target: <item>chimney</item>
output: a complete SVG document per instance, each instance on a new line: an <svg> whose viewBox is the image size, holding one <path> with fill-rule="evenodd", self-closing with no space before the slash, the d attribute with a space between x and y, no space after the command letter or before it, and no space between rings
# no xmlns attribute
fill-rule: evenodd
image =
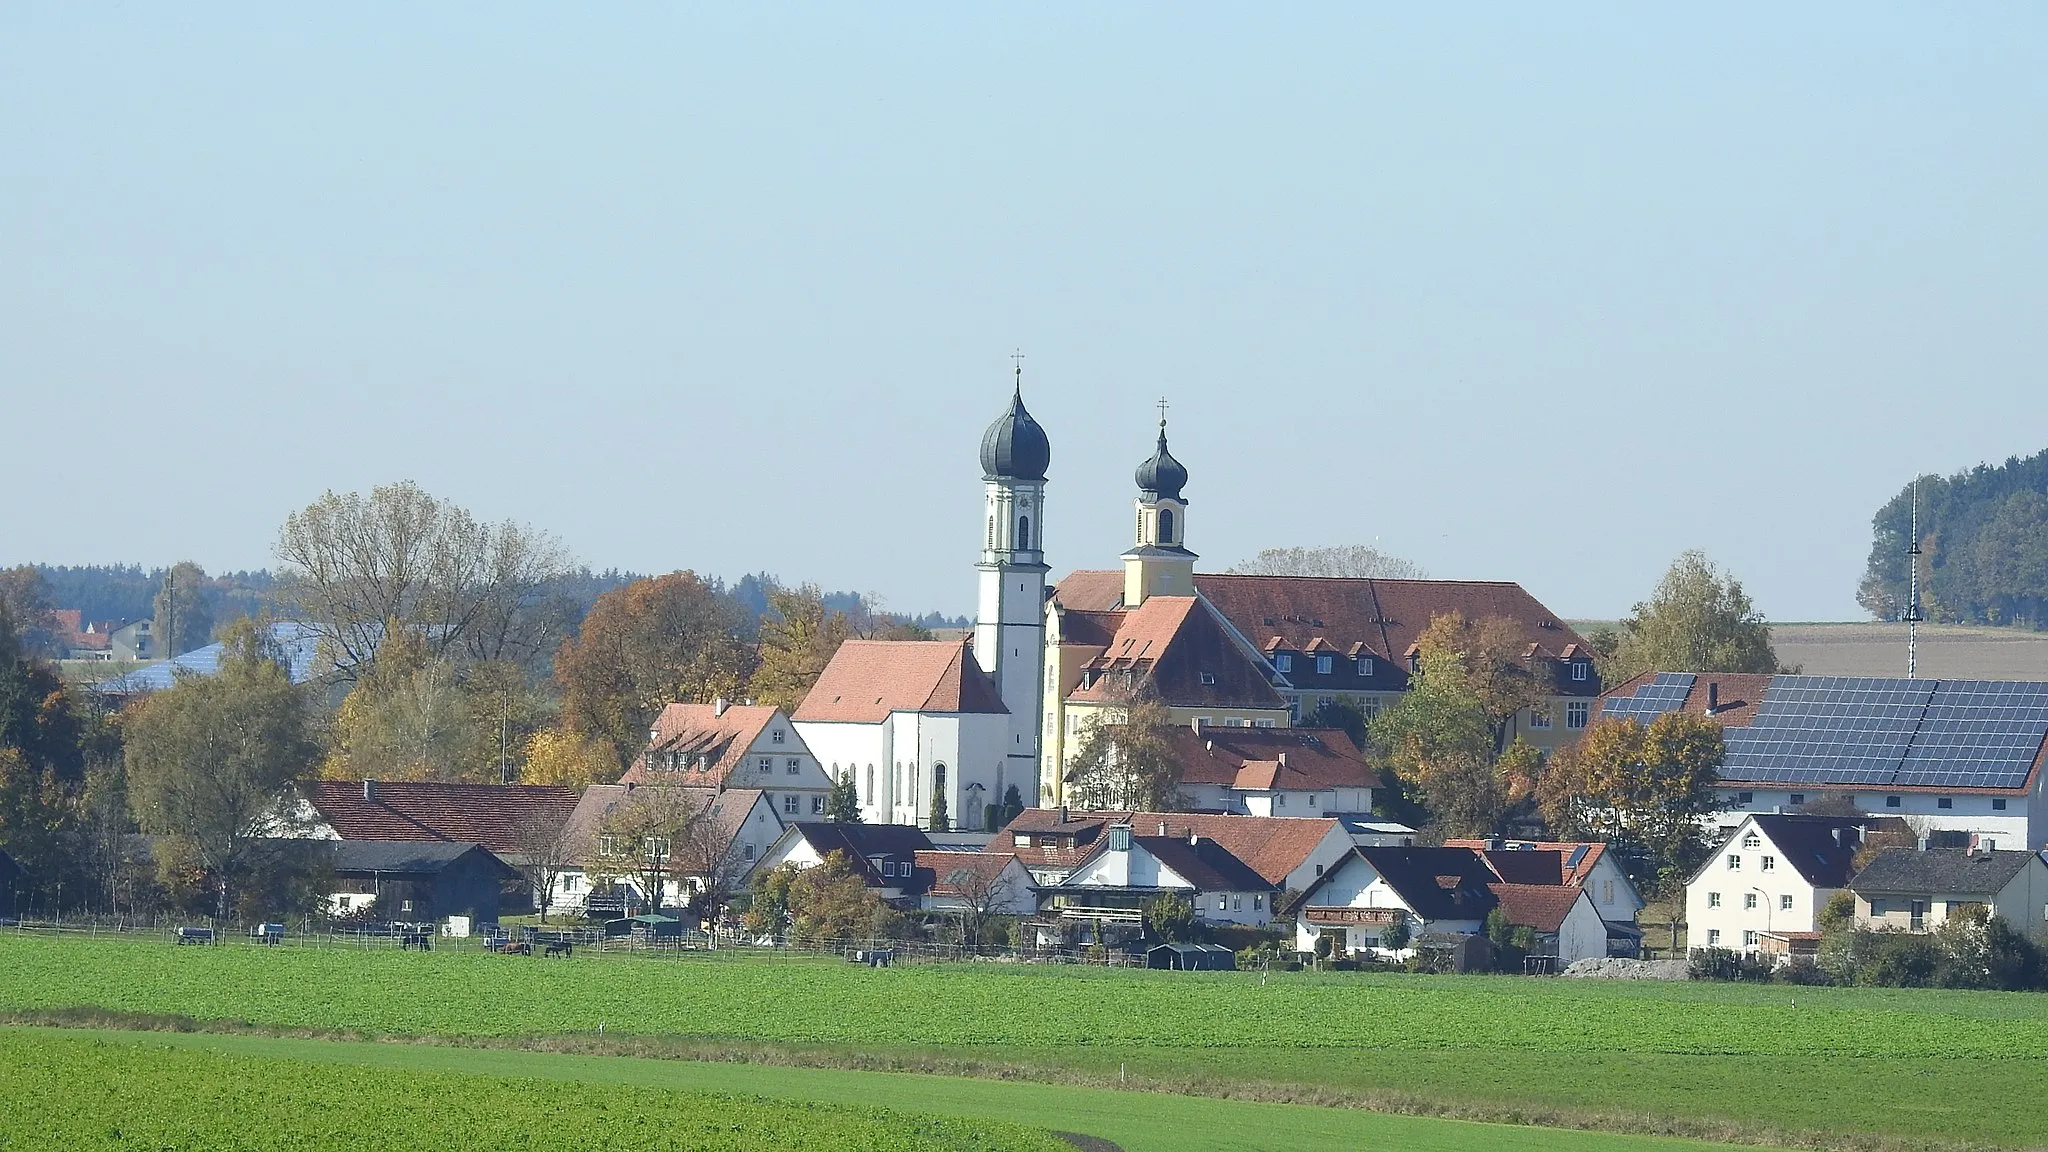
<svg viewBox="0 0 2048 1152"><path fill-rule="evenodd" d="M1922 834L1916 838L1916 850L1920 852L1924 852L1928 851L1930 843L1928 835Z"/></svg>
<svg viewBox="0 0 2048 1152"><path fill-rule="evenodd" d="M1188 843L1192 846L1200 845L1200 836L1190 827Z"/></svg>
<svg viewBox="0 0 2048 1152"><path fill-rule="evenodd" d="M1113 852L1129 852L1132 846L1132 828L1128 825L1117 825L1111 827L1109 831L1109 850Z"/></svg>
<svg viewBox="0 0 2048 1152"><path fill-rule="evenodd" d="M1714 715L1719 709L1718 682L1710 681L1707 687L1707 715Z"/></svg>
<svg viewBox="0 0 2048 1152"><path fill-rule="evenodd" d="M375 780L366 777L362 782L362 796L365 803L376 803Z"/></svg>
<svg viewBox="0 0 2048 1152"><path fill-rule="evenodd" d="M1069 822L1069 807L1063 803L1057 810L1058 823L1063 825Z"/></svg>
<svg viewBox="0 0 2048 1152"><path fill-rule="evenodd" d="M718 696L714 702L714 717L722 717L730 706L728 700L722 696Z"/></svg>
<svg viewBox="0 0 2048 1152"><path fill-rule="evenodd" d="M1205 750L1209 751L1213 751L1214 747L1214 743L1213 740L1205 740Z"/></svg>
<svg viewBox="0 0 2048 1152"><path fill-rule="evenodd" d="M1287 764L1287 753L1283 751L1278 754L1278 762L1280 766L1285 767Z"/></svg>
<svg viewBox="0 0 2048 1152"><path fill-rule="evenodd" d="M1837 825L1832 831L1834 840L1837 847L1845 847L1845 837L1846 829Z"/></svg>

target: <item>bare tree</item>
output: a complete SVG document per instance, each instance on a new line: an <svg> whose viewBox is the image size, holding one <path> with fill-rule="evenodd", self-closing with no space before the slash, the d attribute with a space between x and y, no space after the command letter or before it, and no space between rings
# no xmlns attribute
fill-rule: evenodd
<svg viewBox="0 0 2048 1152"><path fill-rule="evenodd" d="M1005 866L1006 857L991 854L989 859L962 863L949 869L939 880L939 884L951 894L959 905L963 943L970 948L980 946L990 923L1005 913L1019 893L1012 877Z"/></svg>
<svg viewBox="0 0 2048 1152"><path fill-rule="evenodd" d="M563 614L543 593L546 583L568 571L568 556L554 537L512 522L488 525L454 503L434 498L409 480L373 489L369 495L329 493L286 519L274 549L282 568L279 598L318 633L339 677L353 681L374 660L377 647L391 626L405 627L420 636L434 657L528 661L546 653L562 630Z"/></svg>
<svg viewBox="0 0 2048 1152"><path fill-rule="evenodd" d="M536 805L519 819L512 830L514 864L534 890L536 903L542 923L546 923L556 886L562 874L578 864L576 834L563 814Z"/></svg>
<svg viewBox="0 0 2048 1152"><path fill-rule="evenodd" d="M1290 576L1312 576L1393 579L1424 579L1428 574L1417 564L1364 545L1269 548L1229 569L1231 574Z"/></svg>
<svg viewBox="0 0 2048 1152"><path fill-rule="evenodd" d="M680 886L690 891L689 910L704 919L715 920L739 891L753 862L744 858L737 832L746 812L724 812L717 798L703 804L674 840L669 865Z"/></svg>
<svg viewBox="0 0 2048 1152"><path fill-rule="evenodd" d="M703 818L709 806L680 788L635 788L624 801L605 814L599 824L598 869L608 875L634 877L649 901L649 912L660 913L666 883L674 873L672 860L677 842L686 839L694 823Z"/></svg>

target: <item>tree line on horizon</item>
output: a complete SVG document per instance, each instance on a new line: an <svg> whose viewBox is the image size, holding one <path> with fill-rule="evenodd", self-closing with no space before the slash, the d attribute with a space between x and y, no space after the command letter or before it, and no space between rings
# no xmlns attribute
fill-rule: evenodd
<svg viewBox="0 0 2048 1152"><path fill-rule="evenodd" d="M1856 601L1877 620L1901 620L1910 602L1908 549L1914 542L1915 503L1918 511L1918 575L1921 612L1926 620L1944 623L2048 627L2048 449L2025 458L2013 457L1998 465L1981 464L1948 476L1926 475L1906 484L1873 516L1873 543Z"/></svg>

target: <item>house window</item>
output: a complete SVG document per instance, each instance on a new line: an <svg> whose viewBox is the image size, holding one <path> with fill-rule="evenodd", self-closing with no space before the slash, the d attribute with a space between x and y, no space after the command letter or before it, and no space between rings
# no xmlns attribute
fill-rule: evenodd
<svg viewBox="0 0 2048 1152"><path fill-rule="evenodd" d="M825 810L825 799L820 796L813 796L811 799L811 815L822 815Z"/></svg>
<svg viewBox="0 0 2048 1152"><path fill-rule="evenodd" d="M1741 856L1738 854L1729 854L1726 861L1728 870L1741 870Z"/></svg>
<svg viewBox="0 0 2048 1152"><path fill-rule="evenodd" d="M799 775L801 772L801 760L798 758L790 758L786 760L786 774L791 775Z"/></svg>
<svg viewBox="0 0 2048 1152"><path fill-rule="evenodd" d="M1277 653L1274 658L1274 664L1277 671L1284 673L1292 671L1292 655L1287 653Z"/></svg>
<svg viewBox="0 0 2048 1152"><path fill-rule="evenodd" d="M1263 894L1254 893L1253 898L1253 908L1255 911L1264 909L1264 898Z"/></svg>
<svg viewBox="0 0 2048 1152"><path fill-rule="evenodd" d="M771 730L771 742L775 744L780 744L784 743L785 737L784 731L780 729Z"/></svg>
<svg viewBox="0 0 2048 1152"><path fill-rule="evenodd" d="M1285 807L1287 798L1284 793L1277 793L1274 798L1274 807L1277 809Z"/></svg>
<svg viewBox="0 0 2048 1152"><path fill-rule="evenodd" d="M1707 895L1707 906L1710 908L1719 908L1721 905L1721 894L1717 892L1709 892Z"/></svg>
<svg viewBox="0 0 2048 1152"><path fill-rule="evenodd" d="M1744 838L1741 845L1746 849L1755 849L1760 847L1760 837L1756 834L1752 833Z"/></svg>
<svg viewBox="0 0 2048 1152"><path fill-rule="evenodd" d="M1758 907L1757 894L1753 893L1746 893L1744 897L1744 906L1745 910L1753 910Z"/></svg>
<svg viewBox="0 0 2048 1152"><path fill-rule="evenodd" d="M745 859L751 861L756 858L756 846L752 843L746 843L744 846L744 855Z"/></svg>
<svg viewBox="0 0 2048 1152"><path fill-rule="evenodd" d="M1271 718L1259 718L1255 720L1254 726L1260 728L1272 728L1276 727L1276 721Z"/></svg>
<svg viewBox="0 0 2048 1152"><path fill-rule="evenodd" d="M1949 797L1938 797L1936 806L1940 809L1953 809L1953 799Z"/></svg>
<svg viewBox="0 0 2048 1152"><path fill-rule="evenodd" d="M1603 882L1602 891L1602 902L1610 904L1614 902L1614 890L1613 881L1609 880Z"/></svg>
<svg viewBox="0 0 2048 1152"><path fill-rule="evenodd" d="M1991 802L1992 811L2005 811L2007 807L2007 800L2004 798L1994 798Z"/></svg>
<svg viewBox="0 0 2048 1152"><path fill-rule="evenodd" d="M1373 659L1369 657L1358 657L1357 666L1358 675L1362 677L1369 677L1373 675L1374 669Z"/></svg>
<svg viewBox="0 0 2048 1152"><path fill-rule="evenodd" d="M1780 895L1779 902L1779 909L1788 911L1792 909L1793 905L1793 898L1790 894Z"/></svg>
<svg viewBox="0 0 2048 1152"><path fill-rule="evenodd" d="M783 797L783 809L786 814L793 815L799 814L800 808L800 798L792 793Z"/></svg>
<svg viewBox="0 0 2048 1152"><path fill-rule="evenodd" d="M1745 948L1753 948L1757 946L1759 934L1754 930L1745 930L1743 934L1743 943Z"/></svg>
<svg viewBox="0 0 2048 1152"><path fill-rule="evenodd" d="M1317 707L1320 709L1326 709L1332 706L1334 702L1333 698L1328 696L1319 696L1317 699Z"/></svg>
<svg viewBox="0 0 2048 1152"><path fill-rule="evenodd" d="M1217 683L1216 677L1214 672L1204 671L1199 674L1200 683L1204 685L1213 685Z"/></svg>
<svg viewBox="0 0 2048 1152"><path fill-rule="evenodd" d="M1870 915L1874 918L1886 916L1886 908L1885 901L1881 899L1872 899L1870 902Z"/></svg>
<svg viewBox="0 0 2048 1152"><path fill-rule="evenodd" d="M1318 674L1326 675L1332 672L1333 666L1333 657L1326 655L1317 655L1315 665L1315 669Z"/></svg>
<svg viewBox="0 0 2048 1152"><path fill-rule="evenodd" d="M1572 664L1571 677L1573 681L1585 681L1589 679L1590 666L1585 660L1574 660Z"/></svg>
<svg viewBox="0 0 2048 1152"><path fill-rule="evenodd" d="M409 913L413 911L413 901L409 899L401 901L400 912Z"/></svg>
<svg viewBox="0 0 2048 1152"><path fill-rule="evenodd" d="M1318 806L1318 796L1312 792L1308 797L1308 805L1313 808Z"/></svg>
<svg viewBox="0 0 2048 1152"><path fill-rule="evenodd" d="M1325 865L1317 864L1315 869L1317 877L1323 876L1325 869Z"/></svg>
<svg viewBox="0 0 2048 1152"><path fill-rule="evenodd" d="M772 757L761 757L757 759L757 767L758 771L765 774L772 772Z"/></svg>
<svg viewBox="0 0 2048 1152"><path fill-rule="evenodd" d="M1885 806L1888 808L1899 808L1902 804L1902 797L1895 795L1890 795L1885 798Z"/></svg>
<svg viewBox="0 0 2048 1152"><path fill-rule="evenodd" d="M1709 929L1707 934L1708 938L1707 942L1709 946L1718 946L1720 942L1721 932L1717 929Z"/></svg>
<svg viewBox="0 0 2048 1152"><path fill-rule="evenodd" d="M1214 718L1208 716L1196 717L1195 723L1197 728L1210 727L1214 725Z"/></svg>
<svg viewBox="0 0 2048 1152"><path fill-rule="evenodd" d="M1552 720L1548 707L1539 706L1530 708L1529 725L1531 729L1537 729L1546 730L1552 728Z"/></svg>
<svg viewBox="0 0 2048 1152"><path fill-rule="evenodd" d="M1736 802L1738 807L1747 807L1754 801L1753 793L1749 791L1743 791L1736 794ZM1748 846L1754 847L1754 844Z"/></svg>
<svg viewBox="0 0 2048 1152"><path fill-rule="evenodd" d="M1801 793L1790 793L1788 799L1791 806L1802 806L1805 802L1805 795Z"/></svg>
<svg viewBox="0 0 2048 1152"><path fill-rule="evenodd" d="M1579 730L1587 727L1590 708L1589 702L1579 701L1567 703L1567 728L1573 730Z"/></svg>
<svg viewBox="0 0 2048 1152"><path fill-rule="evenodd" d="M1231 907L1233 911L1242 911L1242 895L1233 895L1231 898Z"/></svg>
<svg viewBox="0 0 2048 1152"><path fill-rule="evenodd" d="M1224 722L1224 727L1238 728L1246 726L1242 717L1225 717Z"/></svg>
<svg viewBox="0 0 2048 1152"><path fill-rule="evenodd" d="M1760 870L1765 871L1772 871L1775 867L1775 857L1770 855L1765 855L1760 858Z"/></svg>
<svg viewBox="0 0 2048 1152"><path fill-rule="evenodd" d="M1419 653L1409 654L1408 661L1410 673L1419 674L1422 670L1422 660Z"/></svg>

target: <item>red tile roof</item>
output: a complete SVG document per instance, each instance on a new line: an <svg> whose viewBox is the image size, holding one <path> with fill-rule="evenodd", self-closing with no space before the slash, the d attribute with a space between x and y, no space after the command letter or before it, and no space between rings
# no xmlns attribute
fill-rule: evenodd
<svg viewBox="0 0 2048 1152"><path fill-rule="evenodd" d="M1030 866L1044 868L1070 868L1091 854L1110 824L1128 822L1140 836L1185 836L1190 832L1215 841L1276 886L1282 886L1334 830L1343 831L1335 819L1267 817L1216 814L1096 811L1071 813L1063 825L1059 809L1026 809L990 841L984 851L1015 853ZM1073 842L1072 847L1043 845L1039 838L1046 835ZM1029 848L1016 846L1015 834L1021 832L1033 837Z"/></svg>
<svg viewBox="0 0 2048 1152"><path fill-rule="evenodd" d="M1382 782L1346 733L1337 729L1232 727L1205 726L1198 736L1191 728L1176 726L1168 736L1182 768L1183 783L1271 789L1275 781L1289 789L1378 788ZM1259 766L1251 778L1244 775L1254 764Z"/></svg>
<svg viewBox="0 0 2048 1152"><path fill-rule="evenodd" d="M460 783L314 780L301 785L305 796L323 822L345 840L473 842L500 853L519 853L529 825L538 822L567 823L581 796L575 788L527 785L493 785ZM371 784L369 799L365 797L365 783Z"/></svg>
<svg viewBox="0 0 2048 1152"><path fill-rule="evenodd" d="M618 783L667 787L722 787L731 773L743 763L748 751L773 720L787 727L788 722L775 707L764 705L726 705L722 714L714 704L671 703L665 707L654 723L648 748L637 757ZM790 747L795 750L800 740L792 735ZM668 768L672 756L679 766Z"/></svg>
<svg viewBox="0 0 2048 1152"><path fill-rule="evenodd" d="M1557 932L1578 901L1585 896L1579 887L1506 883L1494 883L1487 886L1510 924L1529 927L1544 934Z"/></svg>
<svg viewBox="0 0 2048 1152"><path fill-rule="evenodd" d="M964 873L971 874L976 885L989 885L1011 862L1019 860L1014 853L955 850L918 850L913 853L913 878L906 891L944 896L960 896ZM1011 893L1019 897L1025 893Z"/></svg>
<svg viewBox="0 0 2048 1152"><path fill-rule="evenodd" d="M641 793L665 794L667 790L657 787L618 785L591 785L585 789L569 820L570 832L568 840L575 858L586 862L595 855L603 820L630 798ZM727 844L741 831L749 815L763 794L761 789L736 788L719 791L707 788L689 787L672 790L693 807L710 804L710 818L724 834Z"/></svg>
<svg viewBox="0 0 2048 1152"><path fill-rule="evenodd" d="M1679 709L1697 715L1707 715L1708 696L1714 695L1718 706L1711 716L1724 727L1746 727L1753 723L1758 709L1773 678L1771 674L1721 673L1699 673ZM1653 671L1640 674L1604 693L1592 718L1597 719L1604 712L1606 700L1633 696L1637 688L1652 681L1660 673Z"/></svg>
<svg viewBox="0 0 2048 1152"><path fill-rule="evenodd" d="M891 641L849 640L843 643L793 716L800 721L872 723L883 721L893 712L1008 714L996 688L965 643L938 641Z"/></svg>
<svg viewBox="0 0 2048 1152"><path fill-rule="evenodd" d="M1119 702L1132 689L1148 689L1173 707L1284 709L1288 704L1271 685L1262 669L1232 640L1216 616L1196 597L1153 596L1125 615L1120 628L1104 651L1084 666L1083 686L1070 693L1068 699L1104 703Z"/></svg>

